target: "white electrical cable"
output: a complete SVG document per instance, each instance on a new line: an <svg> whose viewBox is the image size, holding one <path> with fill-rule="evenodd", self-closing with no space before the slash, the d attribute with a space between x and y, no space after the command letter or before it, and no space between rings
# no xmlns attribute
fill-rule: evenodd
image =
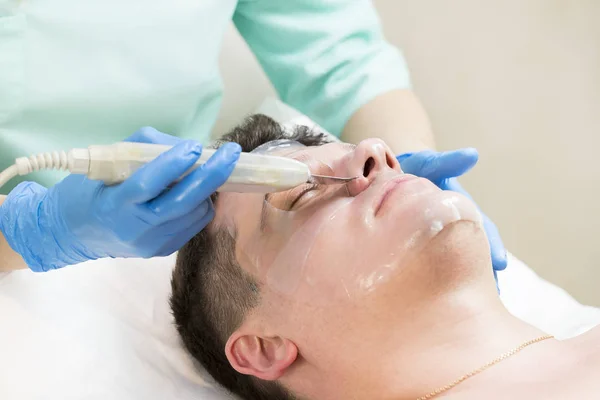
<svg viewBox="0 0 600 400"><path fill-rule="evenodd" d="M16 165L13 165L8 168L0 173L0 188L6 184L9 181L18 175L18 170Z"/></svg>
<svg viewBox="0 0 600 400"><path fill-rule="evenodd" d="M171 146L141 143L121 142L111 145L90 146L86 149L72 149L68 152L59 151L18 158L13 166L0 173L0 188L11 179L18 175L23 176L35 171L51 169L66 170L73 174L84 174L90 179L103 181L107 185L117 184L124 181L143 165L153 160L162 153L169 150ZM246 153L242 153L234 169L226 183L218 191L267 193L289 189L309 181L311 174L307 165L291 158ZM186 174L206 162L216 151L212 149L204 149L197 163Z"/></svg>

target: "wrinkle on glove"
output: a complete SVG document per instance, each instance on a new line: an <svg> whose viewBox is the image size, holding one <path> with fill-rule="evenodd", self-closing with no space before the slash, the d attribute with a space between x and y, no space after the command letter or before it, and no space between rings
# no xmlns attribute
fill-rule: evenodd
<svg viewBox="0 0 600 400"><path fill-rule="evenodd" d="M173 184L196 163L202 153L202 146L196 141L183 141L149 128L144 128L128 139L132 141L172 145L173 147L140 168L120 185L109 186L81 175L73 174L49 189L32 182L22 182L9 194L0 208L0 229L12 249L19 253L32 271L41 272L100 258L130 257L147 258L172 254L203 229L214 218L214 207L209 197L228 179L242 151L237 143L226 143L204 164L194 170L178 182Z"/></svg>

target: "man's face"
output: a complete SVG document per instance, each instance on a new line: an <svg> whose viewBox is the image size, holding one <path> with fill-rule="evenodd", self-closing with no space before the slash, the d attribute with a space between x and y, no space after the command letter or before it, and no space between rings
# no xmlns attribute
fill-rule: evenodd
<svg viewBox="0 0 600 400"><path fill-rule="evenodd" d="M317 147L292 147L277 149L269 154L293 158L306 163L314 174L358 178L345 185L318 186L306 184L288 191L269 195L222 193L218 201L216 223L230 230L236 241L236 257L241 267L261 284L261 304L258 311L274 330L315 352L332 352L335 347L323 342L323 338L339 336L344 330L365 328L364 324L375 324L392 302L399 308L398 298L417 287L425 290L426 284L410 266L412 261L444 227L459 220L479 221L479 215L472 203L455 193L442 191L429 181L403 173L394 155L381 140L371 139L354 146L337 142Z"/></svg>
<svg viewBox="0 0 600 400"><path fill-rule="evenodd" d="M305 184L288 191L265 196L257 194L222 194L217 207L220 222L225 223L236 238L236 256L242 268L271 290L296 301L317 305L328 305L362 297L369 294L401 272L403 265L446 225L461 219L479 219L471 203L451 192L443 192L428 180L403 173L394 155L381 140L369 139L356 146L340 143L332 143L317 147L289 146L268 150L269 154L293 158L306 163L313 174L358 178L345 185L323 185Z"/></svg>

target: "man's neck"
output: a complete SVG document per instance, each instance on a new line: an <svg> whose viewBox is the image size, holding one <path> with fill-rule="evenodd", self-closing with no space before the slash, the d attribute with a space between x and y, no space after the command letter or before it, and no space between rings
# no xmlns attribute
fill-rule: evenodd
<svg viewBox="0 0 600 400"><path fill-rule="evenodd" d="M368 311L369 319L364 328L346 332L342 340L357 350L342 357L341 368L305 366L309 372L297 374L302 378L300 386L306 381L312 382L307 393L316 399L399 400L414 400L449 384L529 340L542 336L542 332L511 315L502 304L497 293L493 277L486 237L476 228L468 224L457 224L441 232L416 258L405 264L394 282L379 288L377 295L364 299L361 308ZM459 385L453 392L468 387L473 382L480 382L481 375ZM523 371L521 366L514 371ZM504 361L495 368L508 362Z"/></svg>
<svg viewBox="0 0 600 400"><path fill-rule="evenodd" d="M451 298L441 298L435 308L443 312L427 313L430 317L417 319L401 328L395 336L396 345L385 346L389 349L379 357L377 375L369 377L376 383L379 399L415 399L432 392L481 367L495 358L527 341L543 335L541 331L526 324L509 314L499 301L487 301L475 292L465 289L465 291L452 294Z"/></svg>
<svg viewBox="0 0 600 400"><path fill-rule="evenodd" d="M500 301L492 276L488 247L484 245L470 245L474 239L468 225L460 224L441 233L422 254L414 273L424 272L418 281L428 280L429 297L418 293L419 287L409 301L414 307L398 312L388 340L379 347L381 354L372 358L373 368L368 380L376 384L368 389L365 399L372 398L396 400L415 399L428 394L483 366L494 359L529 340L542 336L544 333L511 315ZM452 235L453 240L446 239L444 235ZM486 240L481 234L480 241ZM363 380L367 387L370 383Z"/></svg>

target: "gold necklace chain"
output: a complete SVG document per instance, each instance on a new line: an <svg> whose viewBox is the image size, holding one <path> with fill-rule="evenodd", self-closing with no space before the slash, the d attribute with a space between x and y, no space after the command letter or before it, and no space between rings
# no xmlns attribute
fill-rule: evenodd
<svg viewBox="0 0 600 400"><path fill-rule="evenodd" d="M551 335L545 335L540 337L530 340L511 350L505 353L481 367L469 373L462 376L453 382L417 399L418 400L428 400L455 387L459 384L491 367L500 362L516 354L525 348L536 343L549 339L555 338Z"/></svg>

